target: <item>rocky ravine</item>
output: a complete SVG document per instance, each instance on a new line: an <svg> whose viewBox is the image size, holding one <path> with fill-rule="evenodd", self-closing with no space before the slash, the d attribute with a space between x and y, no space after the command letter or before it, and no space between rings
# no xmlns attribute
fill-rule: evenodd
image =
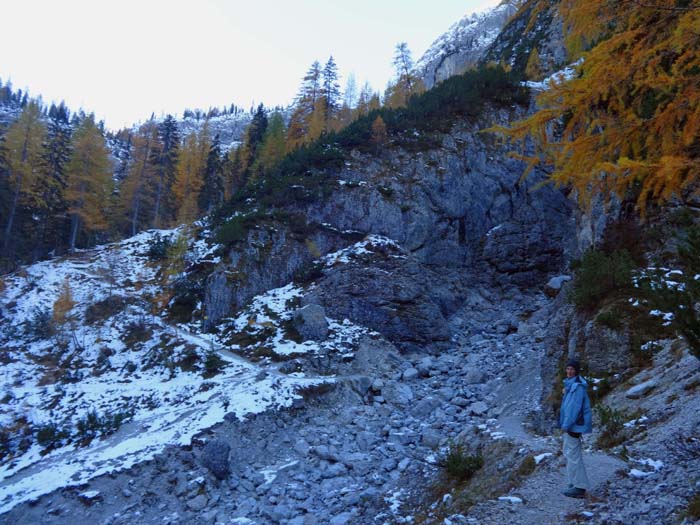
<svg viewBox="0 0 700 525"><path fill-rule="evenodd" d="M23 504L1 518L4 523L334 523L405 523L424 503L428 487L439 468L435 465L442 445L461 439L471 442L508 439L525 434L520 423L528 413L538 413L543 384L534 375L523 382L519 371L537 366L546 352L548 326L555 303L542 294L524 294L514 288L507 290L481 288L471 291L465 306L448 321L455 334L448 349L439 355L402 354L384 338L364 338L352 363L334 363L339 382L329 393L309 393L307 401L288 411L267 413L241 421L231 418L197 437L190 450L171 448L152 462L135 467L125 472L95 479L88 486L54 492L31 505ZM556 452L556 444L550 440L528 439L518 454ZM528 399L518 395L508 404L505 385L512 385ZM500 435L498 415L509 421L511 429ZM314 362L303 362L303 369L312 370Z"/></svg>
<svg viewBox="0 0 700 525"><path fill-rule="evenodd" d="M445 137L441 148L417 155L395 149L376 159L356 156L336 175L336 187L327 199L287 210L303 214L318 226L309 239L317 253L280 223L251 229L247 241L230 247L224 261L208 278L205 309L212 326L217 326L255 295L286 283L297 270L349 242L346 236L383 235L398 243L339 264L330 260L306 287L300 305L309 307L317 320L346 318L377 333L364 336L350 354L300 356L276 366L286 373L335 376L334 386L307 389L305 400L286 410L269 412L239 421L231 413L218 425L196 436L190 447L169 449L152 461L90 481L86 486L55 491L0 516L1 523L257 523L261 524L482 523L556 523L593 517L603 523L671 523L693 492L699 458L663 457L671 434L697 430L698 416L689 406L700 379L697 364L680 351L661 353L656 364L619 387L618 396L655 374L665 378L643 393L649 428L629 442L627 463L600 451L587 456L595 484L590 501L566 500L556 491L564 482L552 411L546 399L552 390L555 371L570 344L572 311L562 292L555 300L541 293L548 278L563 268L576 249L578 234L570 201L552 187L532 192L538 176L520 182L521 167L468 125ZM467 492L441 479L440 455L451 442L483 454L486 462ZM299 330L306 339L323 338L323 330ZM644 472L641 478L629 477L631 467ZM535 465L529 471L520 468L529 457ZM495 115L506 122L512 115ZM634 504L649 499L647 507Z"/></svg>

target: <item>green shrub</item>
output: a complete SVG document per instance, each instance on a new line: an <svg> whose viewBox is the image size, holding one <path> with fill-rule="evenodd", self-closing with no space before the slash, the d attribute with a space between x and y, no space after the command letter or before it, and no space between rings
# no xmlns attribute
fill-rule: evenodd
<svg viewBox="0 0 700 525"><path fill-rule="evenodd" d="M694 496L690 498L686 512L687 516L696 520L700 518L700 492L694 495Z"/></svg>
<svg viewBox="0 0 700 525"><path fill-rule="evenodd" d="M175 364L185 371L194 371L201 358L195 347L191 345L187 345L182 355Z"/></svg>
<svg viewBox="0 0 700 525"><path fill-rule="evenodd" d="M624 442L628 438L624 424L631 416L622 410L618 410L603 404L597 404L594 409L599 419L600 425L602 429L597 441L597 445L602 448L611 448Z"/></svg>
<svg viewBox="0 0 700 525"><path fill-rule="evenodd" d="M694 277L700 273L700 226L693 226L684 230L678 249L678 258L683 271L682 274L675 274L672 279L668 279L667 270L660 268L646 271L638 280L639 289L641 297L646 300L651 308L673 314L673 318L670 324L673 329L684 338L688 345L691 353L700 359L700 313L696 307L700 299L700 280Z"/></svg>
<svg viewBox="0 0 700 525"><path fill-rule="evenodd" d="M221 358L217 352L211 350L207 352L204 363L204 369L203 378L209 378L221 373L222 369L226 366L226 362Z"/></svg>
<svg viewBox="0 0 700 525"><path fill-rule="evenodd" d="M248 229L245 218L242 216L236 216L221 224L217 230L215 236L215 242L225 246L229 246L247 239Z"/></svg>
<svg viewBox="0 0 700 525"><path fill-rule="evenodd" d="M695 217L694 213L687 207L681 207L676 209L669 214L669 222L675 225L682 227L692 227L694 223Z"/></svg>
<svg viewBox="0 0 700 525"><path fill-rule="evenodd" d="M95 437L108 435L118 430L124 422L133 417L133 410L119 411L101 416L93 409L77 421L76 428L76 438L84 445L89 444Z"/></svg>
<svg viewBox="0 0 700 525"><path fill-rule="evenodd" d="M471 478L478 470L482 468L484 464L484 458L480 455L468 455L465 451L463 445L458 445L450 444L447 451L440 459L438 464L444 468L449 477L459 481L465 481Z"/></svg>
<svg viewBox="0 0 700 525"><path fill-rule="evenodd" d="M168 312L171 319L180 322L188 322L192 320L193 313L196 309L199 302L204 300L204 287L200 281L184 276L177 279L172 283L172 287L174 294L168 305Z"/></svg>
<svg viewBox="0 0 700 525"><path fill-rule="evenodd" d="M38 340L51 338L56 332L56 328L50 308L37 308L31 317L27 322L26 328L29 335Z"/></svg>
<svg viewBox="0 0 700 525"><path fill-rule="evenodd" d="M575 271L575 276L572 290L570 294L570 300L580 309L591 309L598 305L604 299L613 293L632 288L632 271L635 265L627 250L615 252L609 255L601 251L595 250L589 250L584 255L580 262L572 267Z"/></svg>
<svg viewBox="0 0 700 525"><path fill-rule="evenodd" d="M156 234L149 240L146 255L152 261L163 261L167 259L169 251L173 244L171 237L164 237L159 234Z"/></svg>
<svg viewBox="0 0 700 525"><path fill-rule="evenodd" d="M600 312L596 318L596 322L613 330L620 330L623 325L622 320L622 316L616 311L610 310Z"/></svg>
<svg viewBox="0 0 700 525"><path fill-rule="evenodd" d="M57 424L53 422L38 428L36 438L38 443L44 447L52 447L58 446L65 440L69 438L69 432L64 429L59 428Z"/></svg>
<svg viewBox="0 0 700 525"><path fill-rule="evenodd" d="M99 321L105 320L117 314L122 311L126 303L125 297L113 296L92 304L87 307L85 315L85 322L88 324L93 324Z"/></svg>

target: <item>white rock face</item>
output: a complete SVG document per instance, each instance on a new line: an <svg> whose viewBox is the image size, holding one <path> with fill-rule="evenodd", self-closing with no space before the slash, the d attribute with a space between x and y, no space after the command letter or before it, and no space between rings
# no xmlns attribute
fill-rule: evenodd
<svg viewBox="0 0 700 525"><path fill-rule="evenodd" d="M477 13L468 14L455 24L435 41L416 64L416 71L423 80L428 90L436 84L454 75L459 74L478 61L489 46L495 39L507 21L517 10L517 0L511 0L492 9Z"/></svg>

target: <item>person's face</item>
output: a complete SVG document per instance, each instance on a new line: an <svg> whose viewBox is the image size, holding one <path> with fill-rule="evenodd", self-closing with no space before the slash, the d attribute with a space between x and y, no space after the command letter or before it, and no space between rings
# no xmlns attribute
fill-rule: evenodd
<svg viewBox="0 0 700 525"><path fill-rule="evenodd" d="M571 378L575 376L576 376L576 372L575 368L571 366L567 366L565 372L566 370L566 374L567 378Z"/></svg>

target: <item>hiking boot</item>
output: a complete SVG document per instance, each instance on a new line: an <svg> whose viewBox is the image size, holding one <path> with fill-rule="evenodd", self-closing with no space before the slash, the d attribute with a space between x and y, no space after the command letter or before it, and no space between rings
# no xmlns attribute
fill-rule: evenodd
<svg viewBox="0 0 700 525"><path fill-rule="evenodd" d="M573 487L572 487L562 491L562 494L568 497L577 498L585 498L586 493L585 489Z"/></svg>

